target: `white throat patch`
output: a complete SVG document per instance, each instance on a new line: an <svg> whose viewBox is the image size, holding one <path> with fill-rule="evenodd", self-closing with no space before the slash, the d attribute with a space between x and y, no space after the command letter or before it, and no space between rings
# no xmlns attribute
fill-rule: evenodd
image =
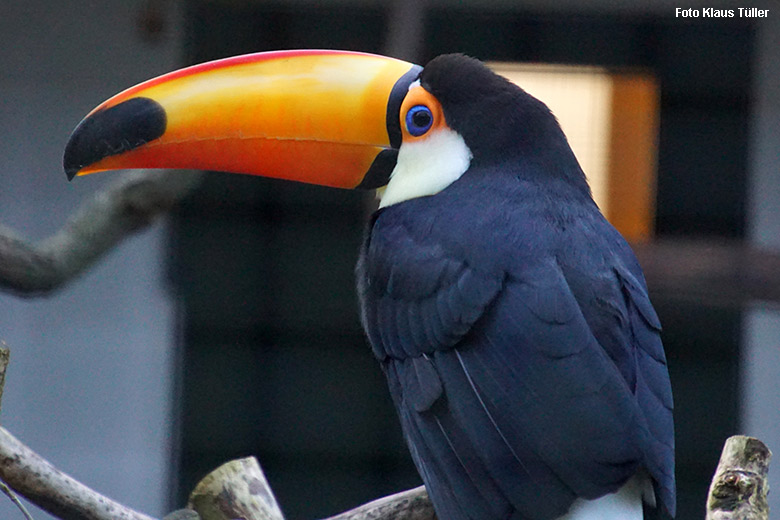
<svg viewBox="0 0 780 520"><path fill-rule="evenodd" d="M456 132L448 128L442 128L431 133L427 138L417 141L402 143L398 153L397 162L387 186L380 194L381 200L379 208L388 206L414 198L436 194L461 177L470 165L472 154L462 137Z"/></svg>

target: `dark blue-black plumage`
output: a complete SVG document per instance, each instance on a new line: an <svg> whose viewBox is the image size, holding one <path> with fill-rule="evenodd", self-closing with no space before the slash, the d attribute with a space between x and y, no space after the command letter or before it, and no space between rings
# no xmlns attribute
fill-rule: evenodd
<svg viewBox="0 0 780 520"><path fill-rule="evenodd" d="M649 300L642 273L628 245L601 214L592 199L583 174L556 121L546 106L468 57L449 55L432 60L421 73L421 84L441 102L448 125L462 136L474 155L470 167L461 178L437 194L401 202L378 211L371 220L357 271L363 321L374 351L385 372L413 458L442 520L497 519L551 520L565 513L576 497L593 498L615 491L638 471L646 471L652 479L658 501L673 516L675 505L672 399L658 319Z"/></svg>

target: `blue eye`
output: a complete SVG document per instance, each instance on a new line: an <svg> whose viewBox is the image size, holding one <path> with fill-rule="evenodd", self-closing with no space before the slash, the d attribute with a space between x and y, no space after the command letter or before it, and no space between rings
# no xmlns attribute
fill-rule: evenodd
<svg viewBox="0 0 780 520"><path fill-rule="evenodd" d="M410 108L405 117L407 131L413 136L417 137L426 133L431 127L433 123L433 115L431 111L427 106L421 105L417 105Z"/></svg>

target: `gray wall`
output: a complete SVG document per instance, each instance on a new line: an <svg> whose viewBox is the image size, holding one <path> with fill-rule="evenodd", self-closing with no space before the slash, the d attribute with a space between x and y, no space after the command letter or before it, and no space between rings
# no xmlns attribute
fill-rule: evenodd
<svg viewBox="0 0 780 520"><path fill-rule="evenodd" d="M780 126L780 66L780 8L770 12L772 16L760 24L757 39L758 54L755 64L754 111L752 126L751 153L751 177L748 227L751 241L757 245L780 252ZM773 449L776 457L770 468L770 483L774 490L768 498L774 516L780 511L780 493L776 492L780 484L780 466L777 456L780 451L780 308L756 302L755 306L746 313L742 373L742 411L741 426L744 433L760 438Z"/></svg>
<svg viewBox="0 0 780 520"><path fill-rule="evenodd" d="M160 514L167 508L171 462L174 306L165 289L163 267L165 236L163 224L126 242L83 278L50 298L26 300L0 294L0 337L13 349L0 422L10 431L61 468L108 495L151 514ZM57 230L86 197L116 177L94 176L67 183L61 167L62 150L72 128L87 111L108 96L136 82L176 66L180 55L180 21L174 17L166 39L157 45L143 43L135 25L141 1L111 0L71 2L32 0L5 0L0 7L0 210L0 222L24 236L39 240ZM0 495L0 518L19 518L6 499Z"/></svg>

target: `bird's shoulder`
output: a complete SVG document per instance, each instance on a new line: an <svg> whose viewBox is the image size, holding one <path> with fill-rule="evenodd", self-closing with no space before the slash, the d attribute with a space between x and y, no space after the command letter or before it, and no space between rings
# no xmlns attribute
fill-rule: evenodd
<svg viewBox="0 0 780 520"><path fill-rule="evenodd" d="M543 194L532 192L529 186L513 183L514 191L490 185L482 192L472 184L472 193L461 193L454 187L439 195L414 200L382 209L370 221L363 252L365 258L364 273L377 283L376 289L412 298L416 295L426 295L451 279L454 273L464 268L489 276L527 281L537 278L544 267L556 262L567 269L567 274L577 281L613 277L615 268L622 269L638 280L638 286L645 287L641 272L630 248L603 216L589 198L552 203Z"/></svg>
<svg viewBox="0 0 780 520"><path fill-rule="evenodd" d="M395 355L413 355L454 346L498 299L514 307L519 317L526 308L539 323L516 321L513 326L531 328L547 324L561 324L581 315L588 327L587 331L612 360L630 387L636 386L636 349L642 349L661 364L666 362L659 334L661 325L650 300L641 269L629 245L592 204L573 201L561 208L539 203L543 198L526 187L521 196L507 190L491 193L489 205L479 203L485 196L468 199L456 193L450 200L437 196L385 208L372 218L357 271L365 321L375 345L388 345ZM553 343L558 349L577 348L582 342ZM368 314L380 320L366 320ZM563 350L554 355L567 355ZM453 197L461 203L452 204Z"/></svg>
<svg viewBox="0 0 780 520"><path fill-rule="evenodd" d="M455 247L440 233L425 229L426 225L435 225L423 218L407 219L405 213L391 207L379 212L371 221L357 267L359 296L361 300L362 318L377 357L381 360L390 358L403 359L454 347L480 317L493 299L500 293L505 275L501 269L477 263L459 247Z"/></svg>
<svg viewBox="0 0 780 520"><path fill-rule="evenodd" d="M573 277L590 276L588 263L595 264L583 247L599 251L592 239L575 245L566 243L583 234L575 217L555 215L533 204L534 197L513 198L503 191L471 198L438 196L410 201L382 209L370 221L358 267L359 293L361 297L364 322L374 345L383 345L379 357L413 355L453 347L460 340L500 296L530 307L542 321L556 322L577 312L577 301L572 295L560 263L575 267ZM588 207L580 213L590 218ZM460 199L460 204L452 204L453 199ZM588 285L578 279L576 285Z"/></svg>

